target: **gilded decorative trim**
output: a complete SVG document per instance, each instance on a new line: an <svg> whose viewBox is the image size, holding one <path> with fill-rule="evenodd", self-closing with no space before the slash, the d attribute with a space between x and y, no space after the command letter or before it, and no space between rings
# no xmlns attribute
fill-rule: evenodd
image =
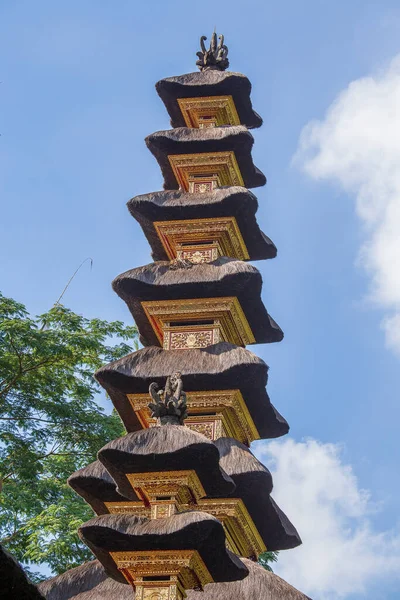
<svg viewBox="0 0 400 600"><path fill-rule="evenodd" d="M232 257L241 260L249 260L249 254L236 220L235 217L216 217L218 218L165 221L154 221L154 227L170 260L172 260L177 257L179 252L187 251L186 245L198 251L205 251L208 247L203 244L214 244L220 256ZM181 258L189 258L186 256L181 256ZM215 260L216 256L211 258Z"/></svg>
<svg viewBox="0 0 400 600"><path fill-rule="evenodd" d="M248 557L257 557L267 549L242 499L227 498L223 499L201 499L197 505L191 509L207 512L222 522L226 533L228 547L235 553L240 556ZM182 510L186 510L190 507L182 507Z"/></svg>
<svg viewBox="0 0 400 600"><path fill-rule="evenodd" d="M244 187L244 183L235 155L233 151L223 151L225 152L181 154L168 156L169 161L179 186L186 191L190 191L190 181L196 178L217 178L218 187L225 186L240 186Z"/></svg>
<svg viewBox="0 0 400 600"><path fill-rule="evenodd" d="M202 434L212 440L216 440L220 437L231 437L248 445L254 440L260 439L260 435L239 389L232 390L187 391L187 403L188 417L185 421L185 426ZM128 394L127 397L143 428L148 428L156 425L156 420L151 418L148 406L148 394Z"/></svg>
<svg viewBox="0 0 400 600"><path fill-rule="evenodd" d="M206 584L214 582L198 551L194 550L153 550L151 551L118 551L109 553L118 568L123 574L128 582L136 588L136 596L145 599L160 600L176 598L180 599L185 597L185 589L202 589ZM156 579L161 576L171 578L162 582ZM152 590L152 594L144 594L145 589ZM172 587L173 597L169 593Z"/></svg>
<svg viewBox="0 0 400 600"><path fill-rule="evenodd" d="M129 501L123 502L117 501L119 502L104 502L109 514L119 514L132 513L138 516L142 516L150 519L151 513L150 508L142 503L144 502Z"/></svg>
<svg viewBox="0 0 400 600"><path fill-rule="evenodd" d="M226 96L213 96L194 98L178 98L177 100L187 127L192 128L202 128L227 125L240 125L240 120L231 94Z"/></svg>
<svg viewBox="0 0 400 600"><path fill-rule="evenodd" d="M218 341L223 340L240 346L255 343L255 339L249 324L238 299L234 297L220 297L216 298L208 298L177 300L149 301L141 303L147 317L153 328L161 345L166 349L171 349L170 334L167 338L165 333L173 332L177 334L192 334L192 338L198 332L210 332L201 345L197 345L197 341L195 337L191 340L176 346L180 348L201 347L206 347ZM209 325L190 324L190 321L209 321L213 319L213 323ZM174 325L174 322L184 322L188 321L188 325Z"/></svg>
<svg viewBox="0 0 400 600"><path fill-rule="evenodd" d="M140 473L131 473L126 475L128 480L136 494L148 505L163 498L175 501L180 504L194 502L207 495L195 471L193 470L181 470L179 471L171 471Z"/></svg>

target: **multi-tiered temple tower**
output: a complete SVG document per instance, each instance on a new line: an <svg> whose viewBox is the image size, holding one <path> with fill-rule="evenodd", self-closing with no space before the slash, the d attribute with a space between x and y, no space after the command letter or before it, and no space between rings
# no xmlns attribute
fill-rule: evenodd
<svg viewBox="0 0 400 600"><path fill-rule="evenodd" d="M137 600L182 600L189 590L213 589L211 597L218 599L229 582L247 582L238 598L278 597L305 598L290 586L280 588L280 596L273 594L271 575L252 564L266 550L285 550L301 544L299 534L271 497L272 481L269 471L248 450L252 440L278 437L288 432L287 422L273 407L266 392L268 366L245 347L250 344L282 341L283 333L267 311L261 299L262 280L259 271L247 261L273 258L277 254L273 242L261 232L256 221L257 199L249 189L264 185L267 179L253 164L251 153L253 137L248 129L259 127L263 122L250 103L250 81L241 74L224 71L228 66L227 47L214 33L208 51L201 38L202 51L198 53L200 72L162 80L155 86L170 116L173 129L152 134L145 141L159 163L164 179L164 191L138 196L128 202L129 211L140 224L152 248L154 262L119 275L112 284L115 291L126 302L137 325L143 348L101 369L95 376L110 396L129 433L101 448L96 462L72 475L68 483L91 505L98 516L82 526L79 533L113 580L134 586ZM201 597L198 592L188 592L190 598Z"/></svg>

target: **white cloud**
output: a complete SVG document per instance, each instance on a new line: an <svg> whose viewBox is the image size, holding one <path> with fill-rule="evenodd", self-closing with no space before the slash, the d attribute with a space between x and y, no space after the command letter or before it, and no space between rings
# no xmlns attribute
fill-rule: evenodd
<svg viewBox="0 0 400 600"><path fill-rule="evenodd" d="M357 480L351 467L343 463L341 445L325 444L312 440L301 442L287 439L282 441L263 442L255 445L256 455L272 470L274 481L274 498L297 528L303 540L303 545L293 550L281 552L275 571L294 586L318 600L333 600L351 598L355 594L363 594L362 598L367 598L366 592L371 587L376 587L370 598L378 598L377 587L387 578L394 579L400 576L400 532L379 532L373 528L372 517L377 509L372 503L368 492L359 488Z"/></svg>
<svg viewBox="0 0 400 600"><path fill-rule="evenodd" d="M375 75L353 81L336 99L329 108L323 120L308 122L301 134L299 144L294 160L308 175L317 180L328 180L339 183L345 191L355 198L357 213L365 227L365 243L360 250L359 261L371 276L370 299L388 313L382 324L386 335L387 345L400 354L400 132L400 55L397 55L386 69Z"/></svg>

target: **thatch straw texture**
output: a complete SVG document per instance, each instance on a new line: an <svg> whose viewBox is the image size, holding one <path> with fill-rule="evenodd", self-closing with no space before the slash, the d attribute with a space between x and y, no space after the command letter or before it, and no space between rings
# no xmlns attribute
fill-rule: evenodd
<svg viewBox="0 0 400 600"><path fill-rule="evenodd" d="M15 560L13 556L0 545L0 596L1 600L44 600L44 596L39 591L36 586L29 581L21 565Z"/></svg>
<svg viewBox="0 0 400 600"><path fill-rule="evenodd" d="M68 479L68 483L73 490L86 500L97 514L103 514L108 512L104 502L115 502L127 500L126 498L120 495L117 491L115 482L110 475L107 470L101 462L98 460L72 474Z"/></svg>
<svg viewBox="0 0 400 600"><path fill-rule="evenodd" d="M108 577L100 563L96 560L51 579L41 584L39 588L47 600L134 600L134 594L130 586L116 581ZM241 580L233 582L208 584L203 591L188 590L187 595L187 600L311 600L308 596L304 595L275 574L267 571L259 565L242 557L243 562L249 571L249 575Z"/></svg>
<svg viewBox="0 0 400 600"><path fill-rule="evenodd" d="M242 560L249 570L248 577L240 581L226 583L210 584L205 587L204 592L190 591L188 594L188 600L292 600L312 600L290 585L285 581L275 574L267 571L258 564L243 558Z"/></svg>
<svg viewBox="0 0 400 600"><path fill-rule="evenodd" d="M108 598L111 600L116 600L116 598L125 598L124 593L129 592L129 600L132 600L132 590L130 586L115 582L115 581L107 576L101 563L97 559L85 563L78 567L71 569L60 575L48 579L39 584L38 588L43 595L48 600L67 600L79 598L79 600L105 600ZM116 586L118 586L118 595L107 595L111 590L116 591Z"/></svg>
<svg viewBox="0 0 400 600"><path fill-rule="evenodd" d="M250 260L260 260L274 258L277 252L276 247L270 239L260 230L255 217L258 205L256 197L247 189L237 186L217 188L213 193L188 193L180 191L160 191L134 197L127 204L131 215L139 222L152 249L152 258L157 261L169 259L153 224L156 221L162 221L185 220L230 217L235 217L249 254Z"/></svg>
<svg viewBox="0 0 400 600"><path fill-rule="evenodd" d="M267 380L268 367L263 360L248 350L225 342L202 349L174 350L165 350L155 347L148 347L132 353L121 359L102 367L96 374L96 378L109 394L128 431L139 430L141 426L125 394L146 393L150 384L153 380L163 387L167 376L177 371L182 373L186 392L194 391L236 389L240 390L262 439L278 437L287 433L289 429L287 422L270 403L265 387Z"/></svg>
<svg viewBox="0 0 400 600"><path fill-rule="evenodd" d="M173 550L196 549L199 553L215 581L234 581L246 577L248 571L238 557L227 551L225 543L225 535L224 530L220 522L212 516L202 512L184 512L168 518L147 520L130 515L105 515L93 518L79 528L79 534L81 538L90 548L103 565L107 573L117 581L124 581L123 576L108 553L115 551L143 551L156 549L163 550Z"/></svg>
<svg viewBox="0 0 400 600"><path fill-rule="evenodd" d="M244 125L237 126L196 129L183 127L170 130L157 132L147 137L145 141L149 149L158 161L164 180L164 189L178 189L179 185L176 179L167 155L202 153L213 153L233 150L246 188L251 188L266 185L266 176L254 165L251 154L254 138Z"/></svg>
<svg viewBox="0 0 400 600"><path fill-rule="evenodd" d="M273 319L269 316L261 299L262 278L258 270L248 263L230 258L221 257L213 262L194 265L189 267L173 265L166 261L162 261L130 270L116 277L112 284L114 290L127 304L138 327L143 345L159 345L160 343L142 307L142 301L177 300L200 298L237 297L245 314L257 343L277 342L282 340L283 332Z"/></svg>
<svg viewBox="0 0 400 600"><path fill-rule="evenodd" d="M219 452L214 443L202 435L185 427L174 425L168 425L144 430L128 434L109 443L99 451L98 456L117 484L117 491L131 500L138 500L125 474L163 471L186 470L194 469L198 476L207 494L216 497L224 497L231 494L235 488L233 481L226 475L219 465Z"/></svg>
<svg viewBox="0 0 400 600"><path fill-rule="evenodd" d="M249 128L261 127L262 119L252 108L250 97L251 84L247 77L239 73L214 70L206 70L163 79L156 84L156 90L164 103L170 116L172 127L184 127L185 123L177 101L178 98L185 98L213 96L232 96L241 123Z"/></svg>
<svg viewBox="0 0 400 600"><path fill-rule="evenodd" d="M293 548L301 544L301 539L296 529L275 502L270 495L272 488L272 479L270 473L250 451L246 446L237 441L230 438L221 438L215 442L221 454L221 466L232 478L237 486L233 495L243 500L268 550L283 550Z"/></svg>

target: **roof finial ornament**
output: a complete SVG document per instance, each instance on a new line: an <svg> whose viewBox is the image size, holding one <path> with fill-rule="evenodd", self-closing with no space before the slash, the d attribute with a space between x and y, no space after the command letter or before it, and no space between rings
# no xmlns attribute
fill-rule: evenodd
<svg viewBox="0 0 400 600"><path fill-rule="evenodd" d="M186 394L183 390L183 384L180 372L176 372L167 378L166 384L164 390L159 390L157 383L154 382L150 384L149 389L150 396L153 401L148 406L152 412L151 416L157 418L160 425L183 425L185 417L187 419L187 403Z"/></svg>
<svg viewBox="0 0 400 600"><path fill-rule="evenodd" d="M207 51L204 42L208 38L205 36L201 36L200 41L201 51L196 53L198 57L196 64L201 71L210 70L218 70L225 71L229 66L228 53L228 49L224 42L224 37L222 34L218 36L219 42L217 44L217 36L215 28L211 38L209 49Z"/></svg>

